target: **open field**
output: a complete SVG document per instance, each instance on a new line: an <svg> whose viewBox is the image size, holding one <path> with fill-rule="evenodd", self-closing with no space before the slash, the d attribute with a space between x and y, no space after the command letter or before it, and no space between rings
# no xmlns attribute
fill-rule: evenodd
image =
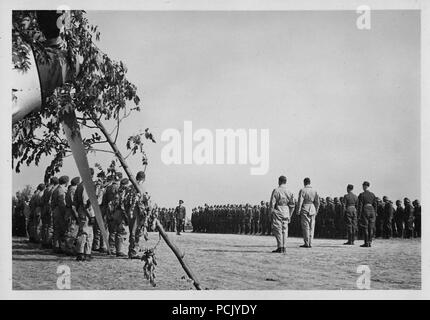
<svg viewBox="0 0 430 320"><path fill-rule="evenodd" d="M185 233L180 236L170 233L168 234L185 254L185 258L196 274L205 289L249 290L258 289L272 290L311 289L356 289L357 265L369 265L371 272L371 289L421 289L421 241L416 239L406 240L376 240L372 248L360 248L361 241L357 241L355 246L342 246L343 240L315 239L312 249L299 248L303 241L298 238L289 238L285 254L270 253L274 249L275 239L269 236L261 236ZM13 238L13 289L17 290L26 289L50 290L55 289L58 275L56 272L59 265L68 265L71 270L71 289L104 290L120 289L137 290L186 290L193 289L192 284L184 278L185 274L173 253L162 240L156 250L158 264L156 269L157 285L154 289L144 278L142 269L143 263L139 260L120 259L95 253L92 261L82 263L63 255L53 255L50 250L39 249L37 245L30 244L24 238ZM150 240L146 243L142 240L141 247L152 246L158 241L158 235L150 232Z"/></svg>

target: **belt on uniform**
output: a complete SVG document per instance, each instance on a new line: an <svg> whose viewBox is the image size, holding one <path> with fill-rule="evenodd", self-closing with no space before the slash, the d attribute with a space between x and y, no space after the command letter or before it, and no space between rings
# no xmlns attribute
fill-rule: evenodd
<svg viewBox="0 0 430 320"><path fill-rule="evenodd" d="M363 206L372 206L373 208L372 204L366 204Z"/></svg>

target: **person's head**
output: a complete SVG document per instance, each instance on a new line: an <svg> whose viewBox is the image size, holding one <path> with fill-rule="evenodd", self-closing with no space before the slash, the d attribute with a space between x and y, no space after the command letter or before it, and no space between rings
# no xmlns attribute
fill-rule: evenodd
<svg viewBox="0 0 430 320"><path fill-rule="evenodd" d="M123 176L121 172L116 172L115 177L117 181L122 181L120 180L124 177Z"/></svg>
<svg viewBox="0 0 430 320"><path fill-rule="evenodd" d="M362 187L363 185L363 190L365 191L370 187L370 183L368 181L364 181Z"/></svg>
<svg viewBox="0 0 430 320"><path fill-rule="evenodd" d="M264 201L261 201L260 205L261 203L261 206L264 206Z"/></svg>
<svg viewBox="0 0 430 320"><path fill-rule="evenodd" d="M145 172L141 171L139 171L136 176L137 183L138 182L144 182L146 177Z"/></svg>
<svg viewBox="0 0 430 320"><path fill-rule="evenodd" d="M419 207L420 206L420 202L417 198L415 201L414 199L414 205L415 207Z"/></svg>
<svg viewBox="0 0 430 320"><path fill-rule="evenodd" d="M339 203L339 199L336 197L335 196L334 201L337 205Z"/></svg>
<svg viewBox="0 0 430 320"><path fill-rule="evenodd" d="M67 185L69 181L69 177L67 176L61 176L59 179L59 184L62 185Z"/></svg>
<svg viewBox="0 0 430 320"><path fill-rule="evenodd" d="M183 202L183 200L179 200L179 206L182 206Z"/></svg>
<svg viewBox="0 0 430 320"><path fill-rule="evenodd" d="M389 200L387 196L383 196L382 202L383 201L384 202L388 202Z"/></svg>
<svg viewBox="0 0 430 320"><path fill-rule="evenodd" d="M401 206L402 203L401 200L396 200L396 206Z"/></svg>
<svg viewBox="0 0 430 320"><path fill-rule="evenodd" d="M56 177L52 177L50 180L51 184L54 185L54 186L59 184L59 179Z"/></svg>
<svg viewBox="0 0 430 320"><path fill-rule="evenodd" d="M303 181L305 187L306 186L310 185L311 181L310 178L306 177Z"/></svg>
<svg viewBox="0 0 430 320"><path fill-rule="evenodd" d="M38 185L37 190L39 191L43 191L45 188L45 184L42 183Z"/></svg>
<svg viewBox="0 0 430 320"><path fill-rule="evenodd" d="M355 187L351 184L348 184L347 187L347 192L352 192L354 188Z"/></svg>
<svg viewBox="0 0 430 320"><path fill-rule="evenodd" d="M409 206L410 202L410 199L406 197L405 199L404 197L404 204L407 205L408 204Z"/></svg>
<svg viewBox="0 0 430 320"><path fill-rule="evenodd" d="M79 184L80 182L80 177L74 177L71 181L71 186L75 186Z"/></svg>
<svg viewBox="0 0 430 320"><path fill-rule="evenodd" d="M124 187L128 186L129 182L129 179L127 178L123 178L122 180L121 178L120 184L123 188Z"/></svg>
<svg viewBox="0 0 430 320"><path fill-rule="evenodd" d="M287 180L288 179L284 176L280 176L278 179L278 185L280 186L286 184Z"/></svg>

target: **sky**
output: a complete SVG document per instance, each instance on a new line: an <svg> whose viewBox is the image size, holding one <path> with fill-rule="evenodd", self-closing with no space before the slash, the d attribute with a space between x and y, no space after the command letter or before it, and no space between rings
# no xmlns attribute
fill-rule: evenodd
<svg viewBox="0 0 430 320"><path fill-rule="evenodd" d="M371 30L359 30L356 25L357 13L353 11L159 11L88 11L88 20L101 31L100 48L112 58L123 61L127 66L129 80L137 85L143 111L124 121L119 137L122 151L128 136L150 127L158 143L145 143L150 165L147 169L147 188L154 201L162 206L174 206L182 198L190 214L191 207L204 204L255 203L268 200L280 174L286 176L288 187L296 196L305 177L310 177L314 188L323 196L342 196L348 183L354 184L356 193L360 192L363 180L371 182L371 189L380 197L386 195L393 200L405 197L420 198L420 19L419 11L371 11ZM264 175L250 175L250 165L201 165L191 164L165 165L161 159L161 150L167 144L159 139L164 130L173 128L183 132L184 121L192 121L193 129L205 128L214 133L216 129L270 129L269 171ZM13 192L28 184L36 185L43 180L44 170L49 162L47 158L37 167L23 168L20 174L13 173ZM78 175L72 157L65 159L63 174ZM105 153L89 156L90 163L108 164L111 158ZM139 157L128 161L133 172L141 170Z"/></svg>

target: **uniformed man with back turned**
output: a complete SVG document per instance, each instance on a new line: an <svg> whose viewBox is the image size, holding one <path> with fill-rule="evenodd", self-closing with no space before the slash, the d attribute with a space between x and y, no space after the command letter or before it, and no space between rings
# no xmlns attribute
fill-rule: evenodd
<svg viewBox="0 0 430 320"><path fill-rule="evenodd" d="M285 253L286 245L286 240L288 236L288 226L295 207L295 202L293 194L286 188L287 178L284 176L280 176L278 179L278 187L273 190L271 195L269 209L271 213L272 217L272 231L276 239L277 244L277 248L271 252L280 253Z"/></svg>
<svg viewBox="0 0 430 320"><path fill-rule="evenodd" d="M372 242L374 235L376 215L377 199L375 195L367 189L371 186L369 182L365 181L362 186L364 191L359 195L358 200L358 207L360 218L360 227L362 228L364 237L364 243L359 247L371 247Z"/></svg>
<svg viewBox="0 0 430 320"><path fill-rule="evenodd" d="M357 216L358 198L353 192L354 185L349 184L347 187L347 194L343 197L344 201L343 201L345 208L345 221L347 237L347 242L343 245L354 245L356 229L357 229Z"/></svg>
<svg viewBox="0 0 430 320"><path fill-rule="evenodd" d="M311 180L308 178L304 178L304 187L299 191L298 202L298 213L300 216L301 223L303 235L304 243L301 247L306 248L311 248L314 235L315 223L315 217L319 209L319 197L316 191L311 186Z"/></svg>

